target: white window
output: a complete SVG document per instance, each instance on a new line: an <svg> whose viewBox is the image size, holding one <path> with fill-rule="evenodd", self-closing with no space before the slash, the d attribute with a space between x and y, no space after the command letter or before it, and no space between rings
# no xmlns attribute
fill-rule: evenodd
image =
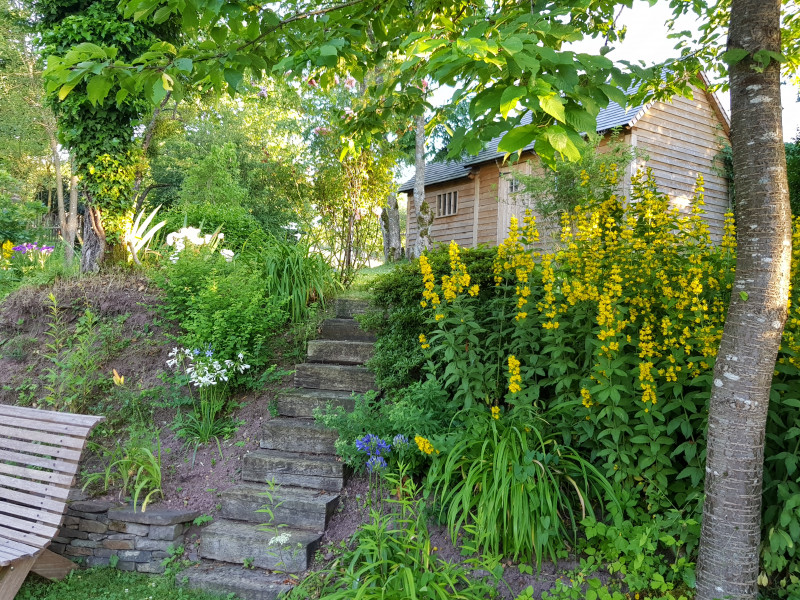
<svg viewBox="0 0 800 600"><path fill-rule="evenodd" d="M515 194L521 191L521 185L518 179L512 176L507 179L508 183L508 194Z"/></svg>
<svg viewBox="0 0 800 600"><path fill-rule="evenodd" d="M458 206L458 191L452 191L439 194L437 194L436 213L437 217L451 216L456 214Z"/></svg>

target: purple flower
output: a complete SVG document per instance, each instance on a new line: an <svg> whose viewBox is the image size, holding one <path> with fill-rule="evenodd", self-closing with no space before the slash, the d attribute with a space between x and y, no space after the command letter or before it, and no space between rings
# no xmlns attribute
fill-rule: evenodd
<svg viewBox="0 0 800 600"><path fill-rule="evenodd" d="M371 456L367 462L367 469L370 474L376 470L384 469L388 466L384 458L378 455L374 456Z"/></svg>
<svg viewBox="0 0 800 600"><path fill-rule="evenodd" d="M201 352L201 350L197 348L193 350L192 353L195 356L199 356Z"/></svg>
<svg viewBox="0 0 800 600"><path fill-rule="evenodd" d="M380 457L384 453L388 454L392 448L387 442L372 434L367 434L364 437L357 439L355 443L357 450L367 453L372 457Z"/></svg>

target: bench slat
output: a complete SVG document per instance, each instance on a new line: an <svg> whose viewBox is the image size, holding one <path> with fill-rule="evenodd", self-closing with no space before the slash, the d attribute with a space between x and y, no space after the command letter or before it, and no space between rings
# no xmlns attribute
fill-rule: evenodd
<svg viewBox="0 0 800 600"><path fill-rule="evenodd" d="M46 547L50 542L52 538L44 538L31 533L27 533L4 527L0 523L0 537L4 538L7 540L16 541L29 546L39 549Z"/></svg>
<svg viewBox="0 0 800 600"><path fill-rule="evenodd" d="M69 488L38 483L22 479L0 475L0 486L6 486L9 488L44 496L65 501L68 497L70 492Z"/></svg>
<svg viewBox="0 0 800 600"><path fill-rule="evenodd" d="M40 521L54 526L59 527L63 517L62 513L26 507L16 504L12 504L0 501L0 513L7 513L13 516L22 517L36 521Z"/></svg>
<svg viewBox="0 0 800 600"><path fill-rule="evenodd" d="M103 420L103 417L51 411L14 406L0 405L0 416L17 417L32 419L38 421L84 426L90 428Z"/></svg>
<svg viewBox="0 0 800 600"><path fill-rule="evenodd" d="M14 438L35 441L67 448L83 449L85 442L85 438L81 437L74 437L24 429L16 427L7 427L0 424L0 437Z"/></svg>
<svg viewBox="0 0 800 600"><path fill-rule="evenodd" d="M27 468L0 462L0 473L17 476L26 479L45 481L55 485L67 486L71 486L75 475L52 472Z"/></svg>
<svg viewBox="0 0 800 600"><path fill-rule="evenodd" d="M12 417L4 416L2 421L6 424L21 428L38 431L44 431L57 434L68 435L79 437L86 437L91 430L90 427L82 425L73 425L62 423L55 423L17 416Z"/></svg>
<svg viewBox="0 0 800 600"><path fill-rule="evenodd" d="M0 548L2 548L4 552L11 554L15 554L18 556L28 556L39 551L39 548L26 544L21 543L8 539L0 537Z"/></svg>
<svg viewBox="0 0 800 600"><path fill-rule="evenodd" d="M16 463L28 466L35 466L72 475L76 474L78 467L78 461L68 461L47 459L27 454L0 449L0 460L10 461Z"/></svg>
<svg viewBox="0 0 800 600"><path fill-rule="evenodd" d="M28 520L21 519L2 514L0 514L0 527L6 527L18 530L22 533L28 533L46 538L49 542L57 533L59 528L51 525L47 525Z"/></svg>
<svg viewBox="0 0 800 600"><path fill-rule="evenodd" d="M24 493L9 489L4 489L2 493L5 500L16 502L32 507L53 512L63 513L65 506L63 501L56 500L39 496Z"/></svg>
<svg viewBox="0 0 800 600"><path fill-rule="evenodd" d="M0 437L0 447L24 452L28 452L36 455L62 459L72 461L79 461L81 454L81 450L73 450L56 446L52 446L41 444L37 444L11 439Z"/></svg>

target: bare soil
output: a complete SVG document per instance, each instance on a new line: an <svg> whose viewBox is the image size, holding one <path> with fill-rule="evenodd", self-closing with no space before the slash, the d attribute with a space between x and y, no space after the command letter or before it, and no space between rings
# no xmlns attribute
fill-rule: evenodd
<svg viewBox="0 0 800 600"><path fill-rule="evenodd" d="M163 389L161 375L165 373L167 356L175 343L169 336L177 333L177 326L159 319L156 309L162 294L145 276L134 272L121 271L56 282L53 286L19 289L0 304L0 404L23 404L46 409L39 399L43 397L43 373L52 363L46 358L51 305L50 293L56 298L62 321L69 329L73 329L87 307L102 320L121 320L119 351L112 354L99 368L111 379L114 368L125 377L125 386L132 390L156 390L154 402L158 404L158 390ZM163 462L163 498L153 498L154 503L168 507L192 509L213 516L217 510L220 493L239 481L242 456L258 448L261 426L270 416L268 408L282 382L277 382L264 389L235 395L232 404L236 407L229 416L242 424L231 439L195 448L184 443L171 428L177 408L152 407L154 431L160 431ZM104 465L103 455L90 449L85 453L82 468L87 472L100 471ZM104 438L94 435L90 441L107 449L126 440L127 431L119 430ZM120 498L119 489L106 492L93 488L103 498ZM114 407L105 406L109 414L113 414Z"/></svg>

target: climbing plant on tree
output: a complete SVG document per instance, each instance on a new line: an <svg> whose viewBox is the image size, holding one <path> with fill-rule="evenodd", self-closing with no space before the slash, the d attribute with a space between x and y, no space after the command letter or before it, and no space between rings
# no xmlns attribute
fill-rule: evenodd
<svg viewBox="0 0 800 600"><path fill-rule="evenodd" d="M48 100L58 119L58 132L61 143L68 148L74 158L85 199L84 244L81 259L81 271L96 271L107 257L113 258L124 251L121 243L133 209L133 186L140 157L134 137L134 128L140 116L148 111L149 101L123 89L109 96L109 86L100 79L84 80L87 71L79 66L72 70L70 83L63 87L48 86ZM89 49L103 45L120 61L133 60L157 41L156 31L145 24L121 19L113 0L42 0L37 7L44 53L50 66L70 61L77 48ZM162 88L155 96L163 98L168 91Z"/></svg>

